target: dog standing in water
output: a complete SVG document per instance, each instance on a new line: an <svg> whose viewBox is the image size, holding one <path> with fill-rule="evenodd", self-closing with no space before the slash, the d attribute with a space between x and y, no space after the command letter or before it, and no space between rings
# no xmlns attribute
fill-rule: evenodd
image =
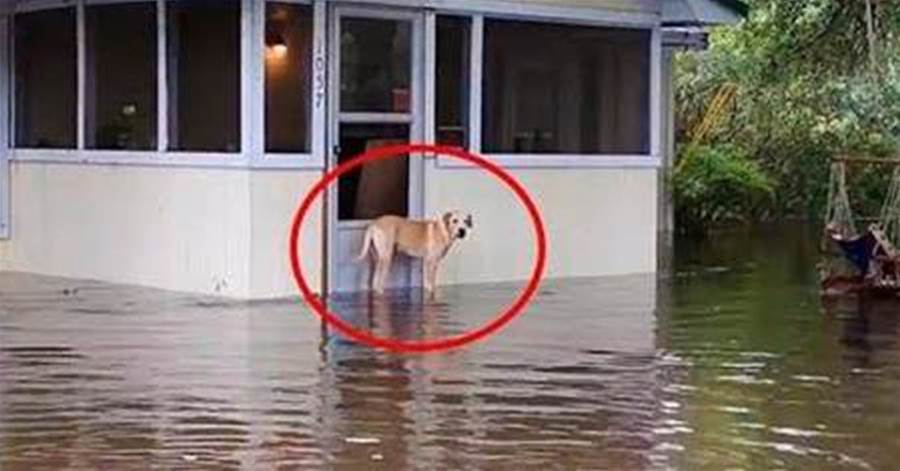
<svg viewBox="0 0 900 471"><path fill-rule="evenodd" d="M372 290L378 294L383 294L395 250L412 257L423 259L423 278L425 291L432 297L435 291L438 266L457 239L464 239L474 226L471 214L464 215L458 211L450 211L443 214L440 219L424 220L412 220L398 216L386 215L373 220L366 229L361 250L357 260L361 261L368 255L370 248L374 249L375 265L372 280Z"/></svg>

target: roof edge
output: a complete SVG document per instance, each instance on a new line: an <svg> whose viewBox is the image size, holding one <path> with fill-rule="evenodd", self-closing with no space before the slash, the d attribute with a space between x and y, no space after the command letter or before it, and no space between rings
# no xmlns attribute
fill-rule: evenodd
<svg viewBox="0 0 900 471"><path fill-rule="evenodd" d="M742 0L662 0L662 26L702 26L702 27L737 23L749 15L749 5Z"/></svg>

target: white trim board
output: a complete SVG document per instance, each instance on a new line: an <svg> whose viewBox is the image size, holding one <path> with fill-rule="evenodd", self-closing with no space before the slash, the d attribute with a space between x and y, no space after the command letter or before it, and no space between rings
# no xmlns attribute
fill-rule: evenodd
<svg viewBox="0 0 900 471"><path fill-rule="evenodd" d="M10 238L10 188L11 178L9 170L10 138L9 133L10 129L9 122L10 94L6 92L10 86L11 55L8 48L10 19L6 17L0 17L0 91L4 92L0 94L0 239Z"/></svg>
<svg viewBox="0 0 900 471"><path fill-rule="evenodd" d="M324 161L307 154L266 154L265 158L255 160L244 154L177 152L160 153L152 151L80 151L73 149L10 149L8 159L12 162L30 164L104 165L119 165L149 167L181 167L223 169L275 169L320 170L324 169Z"/></svg>
<svg viewBox="0 0 900 471"><path fill-rule="evenodd" d="M438 13L452 12L482 14L500 18L512 18L554 21L578 24L630 27L654 27L661 23L662 17L659 9L652 9L649 5L641 9L627 10L604 7L593 8L580 6L529 3L513 0L352 0L353 4L435 9ZM344 3L340 0L326 0L330 4ZM648 2L634 1L635 4Z"/></svg>
<svg viewBox="0 0 900 471"><path fill-rule="evenodd" d="M84 2L78 2L76 5L76 147L83 150L86 146L86 114L87 110L86 105L86 89L87 85L86 80L86 68L87 64L86 47L86 14Z"/></svg>
<svg viewBox="0 0 900 471"><path fill-rule="evenodd" d="M74 149L20 149L10 149L8 155L11 162L101 165L125 165L155 167L159 166L220 168L325 169L325 157L311 154L264 154L264 158L254 159L248 154L177 152L95 150L81 151ZM489 154L484 157L503 167L514 168L654 168L662 166L662 158L655 156L642 155L556 154ZM436 159L440 168L472 168L472 164L445 157Z"/></svg>
<svg viewBox="0 0 900 471"><path fill-rule="evenodd" d="M504 168L538 169L545 168L563 169L596 168L620 169L629 168L659 168L663 162L659 156L635 155L602 155L592 154L588 155L566 154L489 154L482 157ZM445 157L438 157L437 162L439 168L465 168L474 169L476 165L456 159Z"/></svg>
<svg viewBox="0 0 900 471"><path fill-rule="evenodd" d="M477 153L481 151L482 137L483 76L484 32L484 16L475 14L472 18L470 33L469 86L468 144L471 151Z"/></svg>
<svg viewBox="0 0 900 471"><path fill-rule="evenodd" d="M663 103L661 99L662 91L662 29L658 27L652 30L651 34L649 52L649 71L648 84L649 90L648 94L649 128L649 150L651 155L661 155L662 151L662 115L663 111L662 107Z"/></svg>

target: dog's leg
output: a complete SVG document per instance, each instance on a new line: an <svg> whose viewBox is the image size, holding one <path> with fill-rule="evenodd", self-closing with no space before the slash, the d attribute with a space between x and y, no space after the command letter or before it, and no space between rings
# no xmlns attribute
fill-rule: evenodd
<svg viewBox="0 0 900 471"><path fill-rule="evenodd" d="M371 280L371 288L372 292L378 293L381 284L380 279L383 265L381 255L376 251L375 259L371 265L372 269Z"/></svg>
<svg viewBox="0 0 900 471"><path fill-rule="evenodd" d="M364 260L368 253L370 246L372 242L374 228L371 225L366 228L364 235L363 241L360 252L355 261L360 261Z"/></svg>
<svg viewBox="0 0 900 471"><path fill-rule="evenodd" d="M428 296L433 292L433 287L432 283L431 276L433 265L433 261L427 258L423 260L423 285L425 291Z"/></svg>
<svg viewBox="0 0 900 471"><path fill-rule="evenodd" d="M394 247L392 241L386 240L386 237L379 237L376 235L373 240L376 248L376 255L377 255L374 290L378 294L383 294L387 280L390 274L391 265L394 254Z"/></svg>
<svg viewBox="0 0 900 471"><path fill-rule="evenodd" d="M425 285L426 293L430 299L436 299L436 276L438 265L438 260L426 260L425 265Z"/></svg>
<svg viewBox="0 0 900 471"><path fill-rule="evenodd" d="M386 254L379 254L379 258L377 262L375 292L380 295L384 293L385 285L390 274L391 262L392 262L393 250Z"/></svg>
<svg viewBox="0 0 900 471"><path fill-rule="evenodd" d="M374 259L372 278L372 290L377 294L382 294L386 280L387 273L389 273L391 256L393 256L393 241L387 234L371 226L371 234L367 231L368 238L374 251Z"/></svg>
<svg viewBox="0 0 900 471"><path fill-rule="evenodd" d="M381 294L383 290L382 289L382 283L383 261L379 255L374 264L374 273L372 279L372 290L377 294Z"/></svg>
<svg viewBox="0 0 900 471"><path fill-rule="evenodd" d="M437 275L439 267L439 260L435 260L432 266L431 273L432 297L436 297L437 293Z"/></svg>

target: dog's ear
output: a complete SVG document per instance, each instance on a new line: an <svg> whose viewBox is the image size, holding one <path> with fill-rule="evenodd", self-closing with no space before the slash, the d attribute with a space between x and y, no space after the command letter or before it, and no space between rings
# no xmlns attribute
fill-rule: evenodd
<svg viewBox="0 0 900 471"><path fill-rule="evenodd" d="M464 222L469 228L473 228L473 219L470 213L469 215L467 215Z"/></svg>
<svg viewBox="0 0 900 471"><path fill-rule="evenodd" d="M450 230L450 221L453 215L452 212L445 212L442 216L442 221L444 225L444 227L448 230Z"/></svg>

